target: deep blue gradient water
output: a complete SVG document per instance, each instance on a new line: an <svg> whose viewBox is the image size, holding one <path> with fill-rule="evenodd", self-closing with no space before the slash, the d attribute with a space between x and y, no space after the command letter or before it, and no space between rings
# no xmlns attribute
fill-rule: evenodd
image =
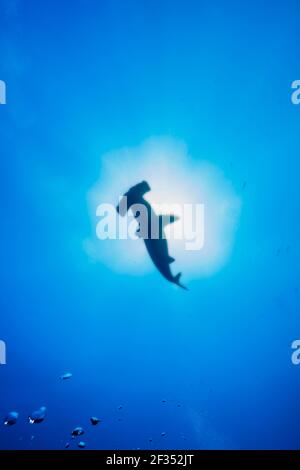
<svg viewBox="0 0 300 470"><path fill-rule="evenodd" d="M291 104L291 82L300 78L299 51L300 2L293 0L283 2L259 1L100 0L75 1L0 0L0 79L7 83L7 105L0 106L1 242L0 338L7 344L7 365L0 365L0 416L16 409L21 415L15 427L0 426L0 449L62 449L74 426L84 426L87 449L133 449L140 448L199 449L300 448L299 410L300 368L291 363L291 341L300 338L299 301L300 224L299 219L299 141L300 107ZM172 287L156 273L133 277L114 272L89 258L82 245L95 229L91 223L87 194L101 173L100 156L116 148L136 146L151 136L166 136L183 139L195 161L202 155L225 174L243 203L231 255L224 267L212 276L192 280L189 293ZM48 407L45 422L30 426L26 417L41 406ZM89 425L89 417L95 415L103 421L96 427ZM59 375L71 371L74 377L61 383Z"/></svg>

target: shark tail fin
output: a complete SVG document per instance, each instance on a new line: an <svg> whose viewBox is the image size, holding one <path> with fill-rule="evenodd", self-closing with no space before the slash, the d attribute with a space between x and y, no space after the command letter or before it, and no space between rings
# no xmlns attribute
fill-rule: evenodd
<svg viewBox="0 0 300 470"><path fill-rule="evenodd" d="M171 224L179 220L179 217L171 214L172 215L161 215L159 216L162 228L163 227L167 225Z"/></svg>
<svg viewBox="0 0 300 470"><path fill-rule="evenodd" d="M187 290L189 289L180 283L180 278L182 273L178 273L175 277L174 279L174 283L185 290Z"/></svg>

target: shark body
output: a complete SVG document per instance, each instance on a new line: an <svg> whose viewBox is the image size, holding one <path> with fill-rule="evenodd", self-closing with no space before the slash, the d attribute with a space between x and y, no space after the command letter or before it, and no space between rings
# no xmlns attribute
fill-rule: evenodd
<svg viewBox="0 0 300 470"><path fill-rule="evenodd" d="M143 239L148 253L155 266L165 279L174 284L186 290L188 289L180 283L181 272L173 276L169 265L175 261L168 253L168 243L164 233L164 228L167 224L175 222L178 218L173 215L168 216L156 214L154 210L148 201L144 199L143 195L151 190L150 186L145 180L131 188L124 195L116 209L121 216L124 216L130 208L139 224L137 231L137 235Z"/></svg>

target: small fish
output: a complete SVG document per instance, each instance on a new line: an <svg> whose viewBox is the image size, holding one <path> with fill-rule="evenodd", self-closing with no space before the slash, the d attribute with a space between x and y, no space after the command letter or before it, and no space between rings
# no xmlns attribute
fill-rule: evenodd
<svg viewBox="0 0 300 470"><path fill-rule="evenodd" d="M86 447L86 443L82 441L81 440L78 444L78 447L81 448L85 448Z"/></svg>
<svg viewBox="0 0 300 470"><path fill-rule="evenodd" d="M41 407L37 410L32 413L29 417L29 420L30 424L38 424L44 421L46 414L46 407L42 406L44 407Z"/></svg>
<svg viewBox="0 0 300 470"><path fill-rule="evenodd" d="M92 425L95 426L100 423L100 419L96 417L91 417L90 420Z"/></svg>
<svg viewBox="0 0 300 470"><path fill-rule="evenodd" d="M66 449L70 447L70 443L68 441L65 445L65 447Z"/></svg>
<svg viewBox="0 0 300 470"><path fill-rule="evenodd" d="M166 436L166 434L167 433L163 432L161 434L162 437Z"/></svg>
<svg viewBox="0 0 300 470"><path fill-rule="evenodd" d="M123 406L121 404L118 408L118 410L124 409L123 408Z"/></svg>
<svg viewBox="0 0 300 470"><path fill-rule="evenodd" d="M84 431L82 427L76 427L71 433L72 438L83 435L84 433Z"/></svg>
<svg viewBox="0 0 300 470"><path fill-rule="evenodd" d="M4 421L4 425L7 426L11 426L16 424L19 416L19 413L15 411L11 412L10 411L6 417L5 417Z"/></svg>
<svg viewBox="0 0 300 470"><path fill-rule="evenodd" d="M73 375L72 373L68 372L60 376L60 380L62 381L70 379Z"/></svg>

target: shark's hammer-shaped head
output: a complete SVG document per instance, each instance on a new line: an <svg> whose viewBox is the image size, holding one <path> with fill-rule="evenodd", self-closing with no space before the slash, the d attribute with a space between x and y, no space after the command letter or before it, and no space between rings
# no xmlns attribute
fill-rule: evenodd
<svg viewBox="0 0 300 470"><path fill-rule="evenodd" d="M122 216L124 216L131 206L135 204L142 203L142 199L145 193L149 192L151 189L149 185L146 181L142 181L129 189L129 191L124 194L120 201L118 206L116 208L117 212Z"/></svg>

